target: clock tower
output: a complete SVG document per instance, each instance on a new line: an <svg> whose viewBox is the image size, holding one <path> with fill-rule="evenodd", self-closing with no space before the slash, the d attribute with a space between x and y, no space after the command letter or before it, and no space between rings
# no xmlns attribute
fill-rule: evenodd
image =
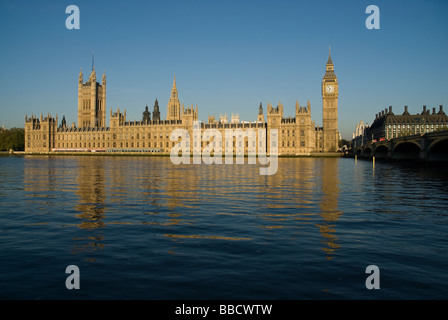
<svg viewBox="0 0 448 320"><path fill-rule="evenodd" d="M334 72L334 66L331 57L331 51L330 51L328 60L326 66L326 72L323 78L322 85L322 93L323 107L322 111L323 117L323 139L322 152L337 152L339 143L338 122L338 81L335 73Z"/></svg>

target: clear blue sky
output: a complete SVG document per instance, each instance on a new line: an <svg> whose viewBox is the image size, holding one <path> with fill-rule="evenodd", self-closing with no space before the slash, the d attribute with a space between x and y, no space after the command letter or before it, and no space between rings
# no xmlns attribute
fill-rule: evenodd
<svg viewBox="0 0 448 320"><path fill-rule="evenodd" d="M401 113L407 104L411 113L418 113L424 104L431 108L442 104L448 112L448 1L380 1L376 0L330 1L235 0L179 1L10 1L0 0L0 124L9 127L24 127L25 114L65 115L68 123L77 122L77 79L81 67L86 79L90 73L92 51L95 55L95 68L99 79L106 69L107 83L107 121L111 109L127 109L128 120L140 120L146 104L152 108L157 97L164 118L175 73L181 103L198 105L200 120L207 121L209 115L239 113L241 120L256 120L259 103L266 109L268 100L275 106L280 100L284 105L284 117L293 116L296 99L302 105L311 100L312 116L318 126L322 123L322 102L320 88L330 45L334 64L340 87L339 104L339 128L344 138L350 138L358 121L372 122L376 113L391 105L396 113ZM365 27L366 7L375 3L380 9L380 30L369 30ZM65 8L72 3L80 8L80 30L67 30Z"/></svg>

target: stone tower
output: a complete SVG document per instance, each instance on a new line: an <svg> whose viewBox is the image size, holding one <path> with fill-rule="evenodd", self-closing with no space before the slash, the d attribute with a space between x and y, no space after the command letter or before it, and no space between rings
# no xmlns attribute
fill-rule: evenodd
<svg viewBox="0 0 448 320"><path fill-rule="evenodd" d="M104 72L101 84L96 81L96 75L94 66L92 66L92 71L87 82L83 83L83 75L81 70L79 74L78 87L78 127L106 127L106 76Z"/></svg>
<svg viewBox="0 0 448 320"><path fill-rule="evenodd" d="M143 123L148 124L151 120L151 114L148 109L148 105L146 105L145 110L143 113L143 120L142 118Z"/></svg>
<svg viewBox="0 0 448 320"><path fill-rule="evenodd" d="M260 101L260 104L258 114L257 121L260 122L264 123L264 117L262 104Z"/></svg>
<svg viewBox="0 0 448 320"><path fill-rule="evenodd" d="M181 120L181 107L180 102L178 98L178 93L176 85L176 80L174 75L173 85L169 102L168 101L167 112L167 120Z"/></svg>
<svg viewBox="0 0 448 320"><path fill-rule="evenodd" d="M326 72L323 78L322 85L322 93L323 107L322 111L323 115L323 144L321 152L336 152L338 149L339 136L338 131L338 81L335 73L334 72L334 66L331 57L331 52L330 50L328 60L326 66Z"/></svg>
<svg viewBox="0 0 448 320"><path fill-rule="evenodd" d="M158 121L162 120L160 118L160 112L158 102L158 101L156 98L153 110L153 121Z"/></svg>

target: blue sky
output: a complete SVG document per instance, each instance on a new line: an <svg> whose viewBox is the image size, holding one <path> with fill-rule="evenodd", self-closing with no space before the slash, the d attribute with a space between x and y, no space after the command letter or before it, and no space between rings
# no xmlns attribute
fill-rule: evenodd
<svg viewBox="0 0 448 320"><path fill-rule="evenodd" d="M241 120L256 120L259 102L266 108L268 100L275 106L280 100L284 106L284 117L293 116L295 100L304 105L310 99L313 120L322 125L322 101L320 88L330 45L339 85L339 128L344 138L350 138L358 121L372 122L376 113L391 105L396 113L402 113L405 104L411 113L421 112L422 104L432 108L442 104L448 112L448 1L361 1L284 1L280 0L132 1L10 1L0 0L0 71L0 124L9 127L23 127L25 114L40 114L65 115L68 123L77 122L77 79L81 67L86 80L91 70L92 51L95 56L95 68L99 79L106 70L107 82L107 118L111 110L126 108L128 120L140 120L145 106L152 108L157 97L164 118L175 73L181 103L198 105L200 120L207 121L209 115L239 113ZM369 30L365 27L366 7L372 3L380 8L380 30ZM67 30L65 8L72 3L80 8L80 30Z"/></svg>

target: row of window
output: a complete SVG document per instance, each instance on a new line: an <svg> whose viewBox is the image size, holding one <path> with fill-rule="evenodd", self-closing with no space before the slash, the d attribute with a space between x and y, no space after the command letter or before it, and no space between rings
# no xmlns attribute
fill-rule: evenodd
<svg viewBox="0 0 448 320"><path fill-rule="evenodd" d="M76 143L78 142L72 143L74 142L68 143L58 143L56 144L58 148L83 148L81 147L88 148L95 148L99 147L106 148L106 147L110 148L111 146L115 148L118 147L124 148L123 147L129 148L130 146L131 148L135 147L140 148L140 147L144 148L149 147L147 148L156 147L154 148L161 147L165 147L163 146L169 147L171 143L167 142L166 143L160 142L161 143L155 142L152 145L149 141L146 146L145 142L141 142L141 147L139 142L133 143L135 142L119 142L121 143L113 142L114 143L106 142L84 142ZM173 147L177 142L172 142ZM30 146L28 143L28 147Z"/></svg>
<svg viewBox="0 0 448 320"><path fill-rule="evenodd" d="M295 141L292 141L291 145L290 142L291 141L286 141L286 145L285 146L285 141L282 141L282 147L291 147L289 146L295 147ZM305 141L303 140L300 141L300 146L303 147L307 146L306 145Z"/></svg>
<svg viewBox="0 0 448 320"><path fill-rule="evenodd" d="M57 145L58 148L74 148L83 147L87 148L104 147L111 147L111 146L115 148L119 146L120 148L127 147L125 148L132 147L130 148L137 147L147 148L156 147L170 147L170 142L155 142L151 144L151 142L146 143L144 142L141 143L137 142L119 142L121 143L113 142L114 143L106 142L94 142L66 143L62 143L58 142ZM202 141L201 144L201 148L211 144L212 147L216 147L218 143L214 142ZM238 147L243 147L242 142L243 141L239 141ZM171 142L171 147L174 147L177 142ZM245 141L245 147L249 147L248 141ZM256 145L255 141L252 142L252 147L255 147ZM189 147L190 143L187 141L185 146ZM235 141L233 141L233 147L237 147ZM197 148L197 142L194 142L193 146ZM229 147L229 143L230 142L226 141L226 147ZM219 142L219 147L222 147L222 142ZM258 146L262 147L262 142L260 142ZM28 147L31 145L28 143Z"/></svg>
<svg viewBox="0 0 448 320"><path fill-rule="evenodd" d="M396 125L388 125L388 129L387 130L386 135L388 139L394 138L402 136L415 134L428 133L438 129L444 128L448 128L448 125L441 125L439 126L438 124L434 125L433 124L431 125Z"/></svg>
<svg viewBox="0 0 448 320"><path fill-rule="evenodd" d="M57 140L94 140L98 139L99 141L102 137L103 140L108 139L110 139L110 135L101 134L75 135L67 134L69 135L57 135ZM119 139L123 139L123 138L127 140L132 139L140 139L140 134L139 133L135 134L114 134L116 133L112 134L112 138L113 140L117 139L118 135ZM157 139L159 136L162 140L164 135L162 133L158 134L155 134L151 135L150 133L146 135L142 134L141 137L144 140L146 136L149 139L154 138L152 139ZM170 137L168 133L165 134L166 140Z"/></svg>
<svg viewBox="0 0 448 320"><path fill-rule="evenodd" d="M91 108L91 100L89 99L83 99L82 105L84 110L90 110ZM102 110L102 100L97 100L97 104L99 108L99 110Z"/></svg>
<svg viewBox="0 0 448 320"><path fill-rule="evenodd" d="M399 125L401 124L395 125L390 125L389 123L388 128L388 129L392 129L398 128L398 129L402 128L403 129L407 128L408 129L413 128L411 129L418 128L416 129L420 128L425 129L423 128L430 129L428 128L435 129L446 127L448 127L448 124L424 124L420 125L408 124Z"/></svg>
<svg viewBox="0 0 448 320"><path fill-rule="evenodd" d="M148 142L149 143L142 142L140 146L140 142L119 142L121 143L113 142L96 142L75 142L68 143L70 142L58 142L57 145L58 148L73 148L83 147L87 148L104 147L102 148L109 147L127 147L138 147L147 148L156 147L170 147L170 142L152 142L154 143ZM211 144L212 147L216 147L217 143L221 149L222 145L222 141L216 142L201 141L201 148ZM282 141L282 147L295 147L295 142L286 141ZM301 148L306 146L306 143L303 139L300 143ZM243 147L243 142L238 140L238 147ZM245 141L245 147L248 148L249 146L249 141ZM252 140L252 147L256 147L256 142ZM237 147L236 145L236 141L233 141L233 148ZM229 146L229 141L226 141L226 148L230 147ZM172 148L177 142L171 142ZM262 141L259 142L259 147L262 147ZM189 142L186 142L186 146L189 147L190 146ZM194 147L197 147L197 142L194 142ZM30 142L28 142L27 146L30 147ZM45 148L46 144L44 141L43 145Z"/></svg>
<svg viewBox="0 0 448 320"><path fill-rule="evenodd" d="M300 136L303 136L301 137L305 136L305 130L300 130ZM294 138L295 134L295 130L291 130L291 136L293 136ZM286 136L290 136L290 130L286 130ZM282 136L285 136L285 130L282 130Z"/></svg>

